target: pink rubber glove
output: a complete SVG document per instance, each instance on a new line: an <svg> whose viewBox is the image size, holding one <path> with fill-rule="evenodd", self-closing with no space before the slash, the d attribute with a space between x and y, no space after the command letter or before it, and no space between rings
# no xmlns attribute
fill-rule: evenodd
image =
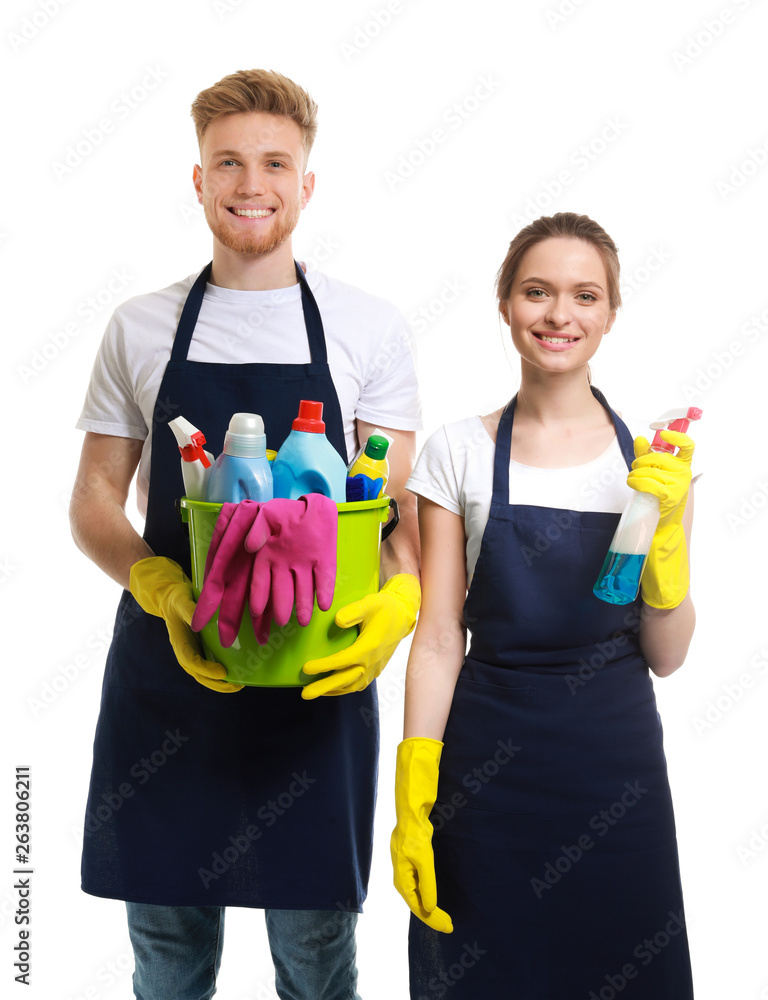
<svg viewBox="0 0 768 1000"><path fill-rule="evenodd" d="M331 606L335 590L338 514L335 502L320 494L311 493L296 500L277 498L263 504L245 540L245 547L249 553L255 553L249 599L249 605L257 640L262 644L268 640L271 619L281 626L288 624L295 604L298 623L302 626L308 625L313 613L316 595L318 608L326 612Z"/></svg>
<svg viewBox="0 0 768 1000"><path fill-rule="evenodd" d="M237 636L245 609L254 560L254 554L246 550L243 542L265 504L246 499L238 503L224 503L217 519L206 560L204 583L192 620L191 626L194 631L200 631L209 621L219 607L218 629L221 645L226 648L231 647Z"/></svg>

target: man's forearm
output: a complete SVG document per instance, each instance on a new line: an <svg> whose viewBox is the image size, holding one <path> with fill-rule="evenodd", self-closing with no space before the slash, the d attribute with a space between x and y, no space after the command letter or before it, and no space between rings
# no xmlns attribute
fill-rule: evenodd
<svg viewBox="0 0 768 1000"><path fill-rule="evenodd" d="M79 549L108 575L126 589L129 585L130 568L138 560L152 556L152 550L134 528L118 503L105 497L98 497L82 503L73 502L70 517L73 538Z"/></svg>
<svg viewBox="0 0 768 1000"><path fill-rule="evenodd" d="M420 578L420 554L416 496L404 489L397 497L400 519L398 526L383 543L381 553L381 585L397 573L410 573Z"/></svg>
<svg viewBox="0 0 768 1000"><path fill-rule="evenodd" d="M134 528L125 514L125 504L132 479L140 460L143 444L141 440L87 432L70 503L70 521L73 538L79 549L106 573L123 587L128 589L130 569L135 562L154 554Z"/></svg>

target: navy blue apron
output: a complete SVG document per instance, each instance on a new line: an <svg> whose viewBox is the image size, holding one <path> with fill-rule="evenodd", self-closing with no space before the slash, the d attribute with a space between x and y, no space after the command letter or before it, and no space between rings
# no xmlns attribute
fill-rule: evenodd
<svg viewBox="0 0 768 1000"><path fill-rule="evenodd" d="M303 701L299 689L247 688L227 695L206 689L183 671L174 657L163 619L145 613L127 590L121 599L106 667L85 824L81 887L88 893L136 902L175 905L233 905L268 908L361 910L370 868L378 747L378 711L375 684L360 693ZM173 558L190 574L189 542L173 503L183 492L178 447L166 422L181 414L204 431L211 451L220 452L231 414L239 411L258 412L264 419L268 447L277 449L289 433L301 398L323 401L327 436L347 461L340 406L327 361L325 338L319 310L300 268L296 265L311 360L308 364L231 364L189 362L187 355L210 272L210 263L194 282L181 315L153 417L150 482L145 538L155 554Z"/></svg>
<svg viewBox="0 0 768 1000"><path fill-rule="evenodd" d="M449 996L453 1000L583 1000L619 996L624 1000L689 1000L693 995L672 805L653 686L638 643L639 600L629 607L606 604L591 591L620 515L509 504L510 448L515 399L500 419L495 452L492 504L464 611L471 638L445 730L438 795L432 814L439 905L453 917L454 933L441 935L412 916L409 938L412 1000ZM594 387L593 394L610 412L627 466L634 458L628 429Z"/></svg>

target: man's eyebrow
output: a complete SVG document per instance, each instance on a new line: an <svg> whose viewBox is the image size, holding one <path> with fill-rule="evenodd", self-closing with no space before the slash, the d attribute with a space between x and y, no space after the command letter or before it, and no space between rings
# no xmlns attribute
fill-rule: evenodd
<svg viewBox="0 0 768 1000"><path fill-rule="evenodd" d="M278 158L291 160L293 163L293 156L286 151L277 150L271 151L268 150L261 155L267 159L274 159ZM237 158L243 156L243 150L220 149L212 152L211 157L227 156Z"/></svg>

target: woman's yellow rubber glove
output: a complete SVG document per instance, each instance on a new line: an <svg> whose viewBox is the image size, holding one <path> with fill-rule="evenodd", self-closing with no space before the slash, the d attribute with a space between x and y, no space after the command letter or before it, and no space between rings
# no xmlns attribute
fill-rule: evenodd
<svg viewBox="0 0 768 1000"><path fill-rule="evenodd" d="M446 933L454 931L450 916L437 906L437 891L432 840L433 828L429 816L436 799L439 773L438 769L443 743L430 738L415 737L402 740L397 749L395 794L397 823L390 842L395 886L415 915L431 928Z"/></svg>
<svg viewBox="0 0 768 1000"><path fill-rule="evenodd" d="M658 498L660 505L660 516L641 581L641 595L644 602L654 608L669 609L679 606L689 590L689 572L687 546L682 521L691 480L691 461L695 445L689 436L679 432L663 430L660 437L679 448L677 455L651 451L649 442L643 436L634 440L635 460L626 482L632 489L652 494Z"/></svg>
<svg viewBox="0 0 768 1000"><path fill-rule="evenodd" d="M163 618L166 624L172 648L181 667L199 683L212 690L224 693L240 691L243 686L226 682L227 672L224 666L214 661L205 660L200 654L197 638L190 625L196 607L192 583L177 563L169 558L155 556L140 560L131 567L129 584L131 593L145 612Z"/></svg>
<svg viewBox="0 0 768 1000"><path fill-rule="evenodd" d="M421 601L421 591L418 579L413 574L397 574L389 579L379 591L339 609L335 617L336 624L344 629L360 624L360 633L354 643L345 649L321 659L308 661L303 668L306 674L317 674L332 671L331 675L308 684L302 690L302 698L309 700L325 695L335 696L363 690L379 675L393 654L399 642L413 631Z"/></svg>

